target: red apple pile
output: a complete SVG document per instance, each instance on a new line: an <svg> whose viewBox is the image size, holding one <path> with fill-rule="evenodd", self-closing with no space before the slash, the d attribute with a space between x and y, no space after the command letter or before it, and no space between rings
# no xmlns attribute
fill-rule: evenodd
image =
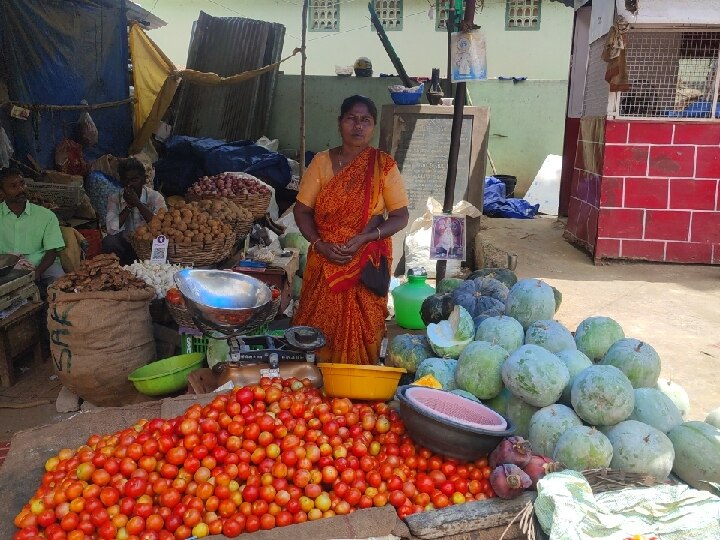
<svg viewBox="0 0 720 540"><path fill-rule="evenodd" d="M346 515L358 509L393 505L400 517L427 510L495 496L489 483L491 470L485 458L469 464L437 455L412 443L397 412L384 403L353 403L348 399L326 398L306 380L264 378L257 385L247 386L219 396L206 406L194 405L178 418L145 420L113 435L93 435L77 450L65 449L47 460L40 488L14 519L18 530L13 539L83 540L92 539L147 540L179 540L221 533L228 537L338 515Z"/></svg>
<svg viewBox="0 0 720 540"><path fill-rule="evenodd" d="M212 176L203 176L189 188L188 194L200 197L234 197L243 195L248 196L266 195L270 193L270 189L256 178L249 174L238 172L224 173Z"/></svg>

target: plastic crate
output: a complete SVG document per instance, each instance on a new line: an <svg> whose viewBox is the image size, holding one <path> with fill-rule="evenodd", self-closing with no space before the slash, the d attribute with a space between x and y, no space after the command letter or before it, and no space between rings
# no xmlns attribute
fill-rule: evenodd
<svg viewBox="0 0 720 540"><path fill-rule="evenodd" d="M206 354L208 347L210 338L195 330L183 327L179 328L180 340L180 346L181 354L200 353ZM284 330L269 331L266 325L251 335L261 335L265 334L281 338L284 334Z"/></svg>
<svg viewBox="0 0 720 540"><path fill-rule="evenodd" d="M82 195L84 192L82 185L62 185L53 183L35 182L27 182L27 190L30 195L37 195L50 202L52 202L63 208L77 208L80 204Z"/></svg>

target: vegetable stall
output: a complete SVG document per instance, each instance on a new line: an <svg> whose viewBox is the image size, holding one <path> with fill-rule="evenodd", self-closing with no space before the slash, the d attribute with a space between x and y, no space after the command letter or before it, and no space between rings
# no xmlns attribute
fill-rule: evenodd
<svg viewBox="0 0 720 540"><path fill-rule="evenodd" d="M562 297L541 279L518 279L504 270L497 281L493 272L440 283L441 309L420 308L429 325L424 332L397 335L390 341L385 366L352 367L367 382L343 396L343 387L329 384L327 366L318 366L326 380L322 387L309 378L279 377L260 351L256 381L209 394L182 396L79 415L63 426L49 426L18 435L0 475L0 485L11 498L3 511L4 538L136 538L153 539L227 537L267 530L285 539L291 530L302 538L367 537L393 534L401 538L505 537L610 538L718 538L720 499L711 492L720 481L720 432L716 414L706 422L686 421L687 397L675 383L660 379L660 357L650 344L628 337L613 319L595 316L585 319L573 333L553 319ZM73 291L95 275L103 282L120 283L127 277L107 260L81 280L69 275ZM179 292L200 327L212 321L178 277ZM253 322L216 318L214 324L228 340L228 361L236 353L231 330ZM361 399L377 378L392 373L396 380L384 398ZM161 291L170 283L140 264L130 268ZM204 281L196 290L212 292L212 281ZM177 275L193 276L186 268Z"/></svg>

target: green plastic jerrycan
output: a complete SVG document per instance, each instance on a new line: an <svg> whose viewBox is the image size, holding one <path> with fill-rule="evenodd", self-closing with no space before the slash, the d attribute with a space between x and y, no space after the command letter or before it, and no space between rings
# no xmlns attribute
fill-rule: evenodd
<svg viewBox="0 0 720 540"><path fill-rule="evenodd" d="M408 281L392 290L396 321L399 326L408 329L423 329L427 327L423 322L420 313L421 307L424 300L436 292L434 288L426 283L427 273L424 268L413 268L408 271L407 275Z"/></svg>

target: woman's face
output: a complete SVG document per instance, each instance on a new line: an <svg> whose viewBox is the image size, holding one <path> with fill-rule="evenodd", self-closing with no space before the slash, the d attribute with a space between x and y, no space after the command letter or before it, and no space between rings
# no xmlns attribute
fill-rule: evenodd
<svg viewBox="0 0 720 540"><path fill-rule="evenodd" d="M354 147L363 148L369 145L374 132L375 122L366 105L362 103L357 103L339 119L339 130L344 144Z"/></svg>

